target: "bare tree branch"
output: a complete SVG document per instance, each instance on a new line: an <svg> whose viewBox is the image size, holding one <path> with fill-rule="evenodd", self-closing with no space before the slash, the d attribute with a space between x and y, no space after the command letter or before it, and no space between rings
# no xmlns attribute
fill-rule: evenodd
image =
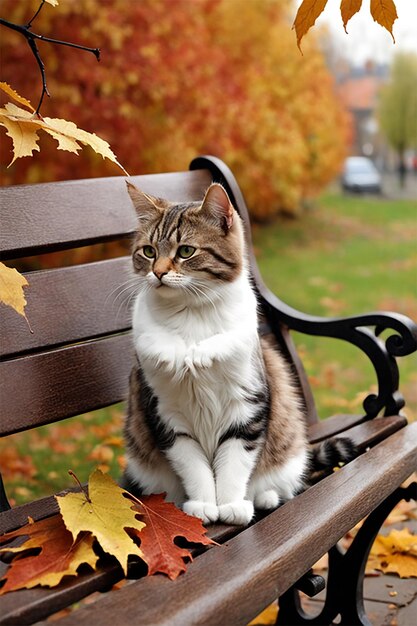
<svg viewBox="0 0 417 626"><path fill-rule="evenodd" d="M26 25L15 24L0 17L0 25L4 26L21 34L26 40L35 58L41 72L42 84L42 93L36 111L38 115L43 101L44 95L50 96L47 86L45 68L44 64L40 55L36 40L42 41L56 45L61 45L86 51L92 53L100 61L100 48L92 48L69 42L54 39L37 34L31 31L31 27L32 23L39 14L46 0L42 0L40 5L37 11Z"/></svg>

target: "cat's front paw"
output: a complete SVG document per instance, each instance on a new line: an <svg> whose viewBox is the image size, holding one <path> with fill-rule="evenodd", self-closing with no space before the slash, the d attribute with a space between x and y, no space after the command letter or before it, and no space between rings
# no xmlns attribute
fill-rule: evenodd
<svg viewBox="0 0 417 626"><path fill-rule="evenodd" d="M184 503L182 507L184 512L190 515L201 519L204 524L208 524L213 523L217 521L219 516L219 512L218 507L214 504L207 502L200 501L194 500L189 500Z"/></svg>
<svg viewBox="0 0 417 626"><path fill-rule="evenodd" d="M142 357L151 361L154 367L161 368L167 372L172 373L182 368L184 364L184 358L186 349L185 344L180 338L171 338L168 340L162 337L157 337L152 334L144 333L140 338L138 345L138 352Z"/></svg>
<svg viewBox="0 0 417 626"><path fill-rule="evenodd" d="M186 356L184 362L189 371L195 375L197 374L199 369L203 369L211 367L213 362L213 356L199 344L193 344L189 348Z"/></svg>
<svg viewBox="0 0 417 626"><path fill-rule="evenodd" d="M251 520L254 514L254 507L252 502L248 500L238 500L230 503L219 505L218 509L219 511L219 520L227 524L238 525L247 525Z"/></svg>
<svg viewBox="0 0 417 626"><path fill-rule="evenodd" d="M254 503L257 509L265 510L269 510L277 508L279 504L279 497L277 491L270 489L272 490L267 490L261 491L255 494Z"/></svg>

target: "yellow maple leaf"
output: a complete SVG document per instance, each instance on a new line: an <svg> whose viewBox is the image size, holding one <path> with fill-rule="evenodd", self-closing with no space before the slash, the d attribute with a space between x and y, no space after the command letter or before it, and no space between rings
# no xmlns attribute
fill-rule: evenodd
<svg viewBox="0 0 417 626"><path fill-rule="evenodd" d="M26 299L22 288L28 285L26 278L15 269L6 266L0 262L0 302L13 308L18 313L27 319L24 309L27 303Z"/></svg>
<svg viewBox="0 0 417 626"><path fill-rule="evenodd" d="M394 22L398 17L395 4L393 0L371 0L370 7L371 14L374 20L375 21L388 30L391 35L395 44L395 41L392 30Z"/></svg>
<svg viewBox="0 0 417 626"><path fill-rule="evenodd" d="M372 547L370 554L373 558L373 565L376 569L380 569L385 573L396 573L402 578L417 577L417 536L411 534L407 528L400 530L393 529L388 536L378 535Z"/></svg>
<svg viewBox="0 0 417 626"><path fill-rule="evenodd" d="M0 82L0 89L4 91L5 93L11 97L17 102L25 106L31 110L33 112L35 111L30 102L25 98L19 95L11 86L4 82Z"/></svg>
<svg viewBox="0 0 417 626"><path fill-rule="evenodd" d="M298 10L294 21L293 28L295 28L297 39L297 44L301 51L300 43L303 37L314 24L316 20L323 11L327 3L327 0L303 0L303 1Z"/></svg>
<svg viewBox="0 0 417 626"><path fill-rule="evenodd" d="M120 563L126 576L128 555L133 553L143 558L143 553L125 531L124 528L133 528L140 531L145 527L145 523L137 519L136 514L132 508L132 502L123 496L124 492L110 477L99 470L94 470L89 479L88 499L84 492L76 493L69 493L64 496L55 496L57 500L66 528L70 531L75 541L80 531L89 531L97 538L103 550L115 556Z"/></svg>
<svg viewBox="0 0 417 626"><path fill-rule="evenodd" d="M80 142L91 147L95 152L115 163L128 175L126 171L118 161L115 155L112 151L109 144L94 133L90 133L77 127L73 122L55 118L44 118L43 120L46 126L45 130L50 129L66 137ZM64 150L68 148L60 148Z"/></svg>
<svg viewBox="0 0 417 626"><path fill-rule="evenodd" d="M8 167L12 165L17 158L28 156L32 156L34 150L40 151L40 148L37 142L39 141L39 137L37 133L37 126L29 121L24 119L20 120L11 118L6 114L4 114L5 109L0 109L0 124L6 128L7 134L13 140L13 150L14 156Z"/></svg>
<svg viewBox="0 0 417 626"><path fill-rule="evenodd" d="M360 9L362 4L362 0L342 0L340 7L343 24L346 34L347 32L346 26L348 22Z"/></svg>
<svg viewBox="0 0 417 626"><path fill-rule="evenodd" d="M14 156L9 166L18 158L32 155L34 150L40 151L37 141L39 141L38 130L42 130L58 141L58 149L67 151L77 154L81 148L80 143L89 146L98 154L116 164L127 175L129 174L118 161L109 144L94 133L90 133L77 127L73 122L57 118L43 118L37 115L28 101L20 96L5 83L0 83L0 87L20 104L27 106L32 110L28 111L12 103L7 103L4 108L0 109L0 124L7 128L7 134L12 138Z"/></svg>

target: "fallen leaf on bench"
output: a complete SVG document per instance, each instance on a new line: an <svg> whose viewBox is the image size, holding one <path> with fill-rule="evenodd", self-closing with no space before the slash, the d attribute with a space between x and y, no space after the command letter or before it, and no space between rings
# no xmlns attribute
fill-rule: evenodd
<svg viewBox="0 0 417 626"><path fill-rule="evenodd" d="M186 570L186 563L192 560L191 550L197 545L218 545L207 536L202 521L186 514L171 503L165 502L163 494L146 496L140 500L117 485L111 477L97 469L91 474L88 485L88 492L80 485L81 491L56 497L61 513L35 523L29 518L29 524L15 531L0 536L0 546L20 537L25 540L18 546L5 546L0 552L15 556L1 581L6 583L0 589L0 594L19 589L33 587L37 585L56 586L65 575L77 575L78 566L85 563L96 569L98 555L93 551L99 547L119 560L126 576L129 554L138 557L148 565L148 574L163 573L173 580ZM179 546L178 539L183 539Z"/></svg>
<svg viewBox="0 0 417 626"><path fill-rule="evenodd" d="M39 585L52 587L58 585L65 575L76 575L78 567L84 563L90 565L94 570L98 557L93 550L94 537L89 533L80 533L75 542L71 534L65 527L61 515L55 515L48 518L28 524L20 529L5 534L0 537L0 544L6 543L18 537L26 537L25 541L18 547L4 547L0 551L4 553L10 552L19 554L18 558L13 559L2 580L7 582L0 588L0 595L10 591L25 588L30 588ZM34 549L41 550L37 555L32 554Z"/></svg>
<svg viewBox="0 0 417 626"><path fill-rule="evenodd" d="M126 576L127 573L128 554L135 554L144 559L143 553L125 531L129 528L139 532L145 527L145 523L137 519L137 511L133 510L132 501L124 497L125 491L114 482L111 477L96 469L91 475L89 481L88 496L84 491L77 493L69 493L64 496L55 496L57 500L65 525L75 540L81 531L91 532L96 537L104 551L115 556L120 563Z"/></svg>
<svg viewBox="0 0 417 626"><path fill-rule="evenodd" d="M139 539L143 554L142 558L148 564L148 576L157 572L166 574L172 580L186 570L185 563L192 560L190 549L178 546L175 542L176 537L181 537L194 544L211 545L218 545L205 535L206 531L201 520L186 514L171 503L165 501L163 494L144 496L139 500L135 500L134 508L140 515L147 525L139 534L133 531L129 534Z"/></svg>
<svg viewBox="0 0 417 626"><path fill-rule="evenodd" d="M417 536L410 533L407 528L400 530L393 529L388 536L378 535L371 549L370 555L373 557L373 566L381 570L385 573L396 573L402 578L417 577Z"/></svg>

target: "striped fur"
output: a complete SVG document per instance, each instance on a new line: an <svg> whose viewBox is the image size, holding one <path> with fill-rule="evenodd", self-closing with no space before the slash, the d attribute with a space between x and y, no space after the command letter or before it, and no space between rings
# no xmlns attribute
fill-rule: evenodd
<svg viewBox="0 0 417 626"><path fill-rule="evenodd" d="M125 479L146 493L165 491L169 499L181 504L187 513L201 517L206 523L220 520L226 523L243 524L249 523L255 507L269 509L303 489L310 464L303 411L289 367L276 348L258 337L257 301L250 282L246 258L242 223L221 185L210 186L202 203L177 204L150 197L129 184L129 191L139 217L139 226L133 248L133 266L136 273L138 290L133 313L133 334L137 360L131 374L128 412L124 429L128 461ZM316 462L334 460L333 452L325 446L314 455ZM333 451L343 452L341 443Z"/></svg>

